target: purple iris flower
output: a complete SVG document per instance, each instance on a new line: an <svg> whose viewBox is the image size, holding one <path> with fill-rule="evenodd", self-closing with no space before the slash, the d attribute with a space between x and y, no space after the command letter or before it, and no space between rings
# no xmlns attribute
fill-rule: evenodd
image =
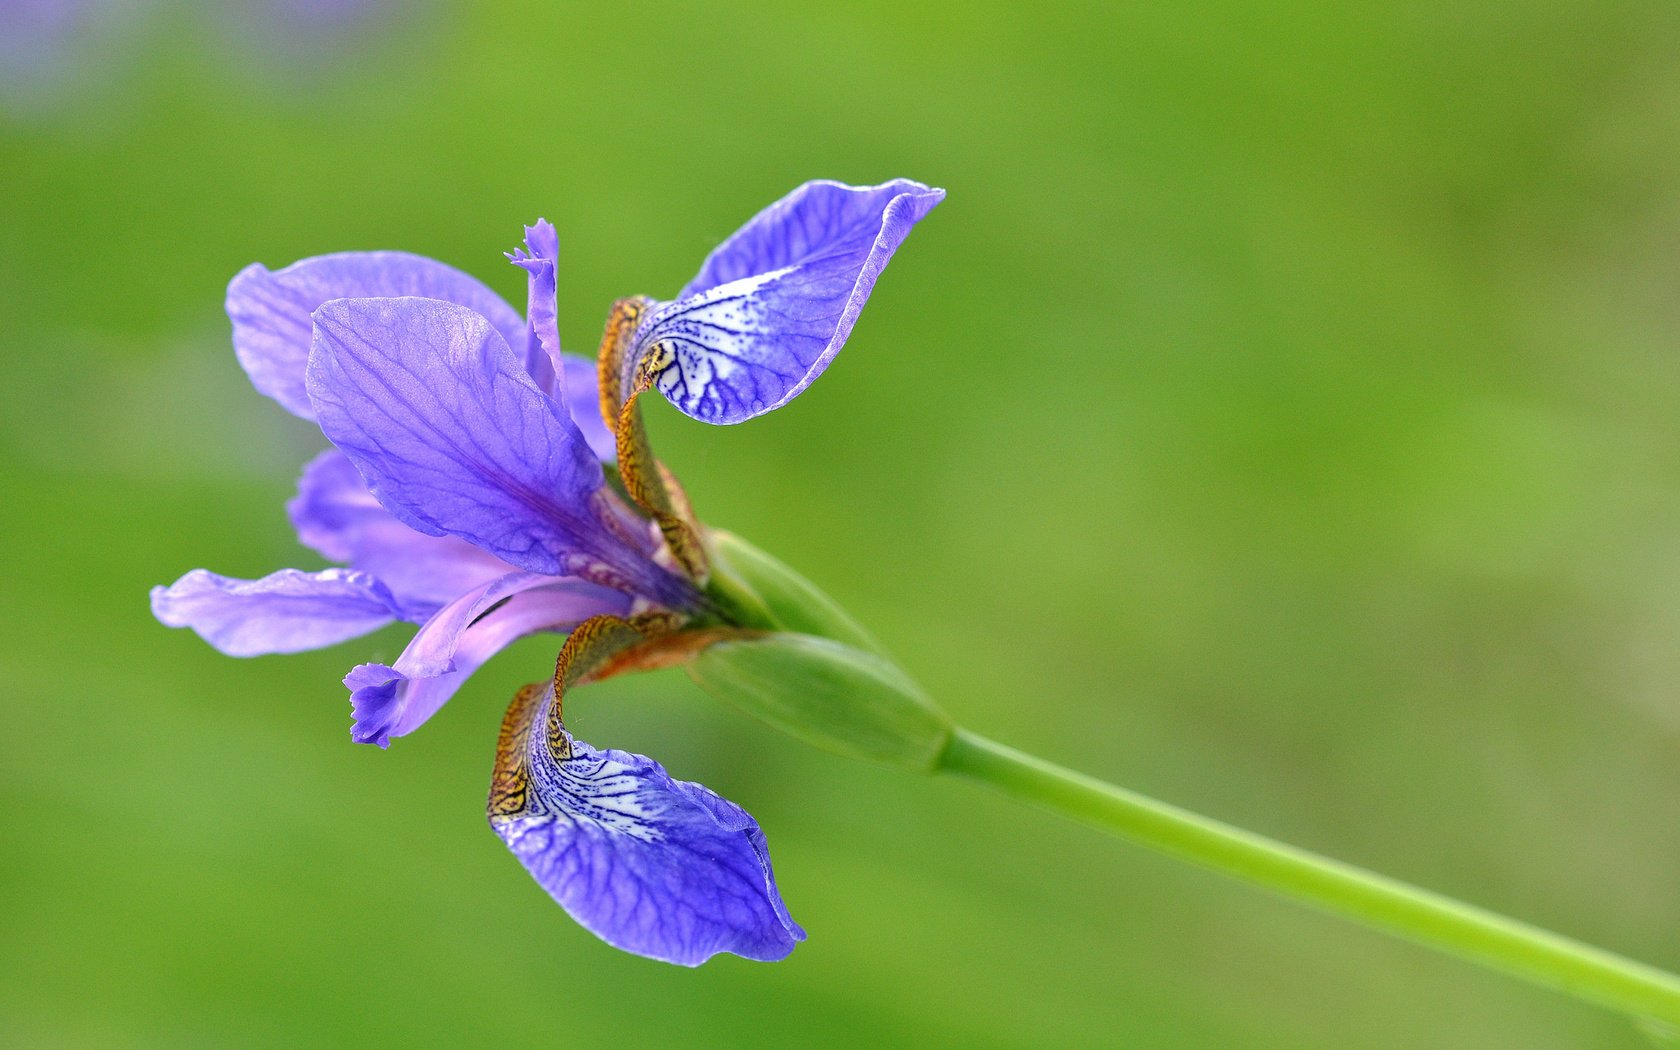
<svg viewBox="0 0 1680 1050"><path fill-rule="evenodd" d="M561 353L555 314L557 236L546 221L527 228L524 248L508 257L529 276L525 317L472 277L430 259L397 252L344 253L307 259L275 272L253 264L231 281L227 301L236 354L258 390L320 427L333 446L306 466L288 510L301 542L346 567L238 580L197 569L151 594L154 615L234 656L301 651L339 643L400 619L421 625L393 664L363 664L349 672L354 741L382 746L424 724L484 661L517 638L544 631L566 635L553 680L521 690L504 719L489 807L492 826L539 883L581 924L620 949L692 966L723 950L754 959L781 959L805 936L780 900L762 831L745 811L700 785L675 780L653 759L575 741L560 719L568 688L615 673L675 662L693 639L736 623L708 586L704 535L673 475L650 456L635 399L655 387L688 416L733 424L784 404L818 376L841 348L886 261L944 191L900 179L873 188L812 181L765 210L713 252L676 301L624 300L612 315L598 363Z"/></svg>

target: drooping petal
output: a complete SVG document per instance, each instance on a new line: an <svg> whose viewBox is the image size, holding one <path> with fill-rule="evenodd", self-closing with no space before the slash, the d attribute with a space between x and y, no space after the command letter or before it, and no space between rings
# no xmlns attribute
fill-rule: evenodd
<svg viewBox="0 0 1680 1050"><path fill-rule="evenodd" d="M655 521L671 554L692 579L703 580L709 575L709 566L700 526L688 497L674 474L654 457L642 417L639 400L653 382L651 375L644 373L638 377L620 411L617 426L617 468L625 493Z"/></svg>
<svg viewBox="0 0 1680 1050"><path fill-rule="evenodd" d="M171 586L152 589L151 604L155 617L169 627L189 627L215 648L231 657L296 652L329 646L365 634L395 620L398 610L396 600L379 581L363 572L335 568L311 574L288 568L257 580L232 579L200 569L188 573Z"/></svg>
<svg viewBox="0 0 1680 1050"><path fill-rule="evenodd" d="M519 568L547 575L567 575L579 555L611 556L619 545L595 516L593 498L602 485L601 465L558 406L535 384L504 339L480 315L460 306L422 298L337 300L316 310L315 340L308 369L308 388L324 433L354 463L381 504L402 522L427 535L455 535Z"/></svg>
<svg viewBox="0 0 1680 1050"><path fill-rule="evenodd" d="M527 687L516 697L503 724L489 808L490 824L541 886L579 923L615 948L692 967L723 951L762 961L784 958L806 934L791 918L778 892L763 832L748 813L703 786L673 779L659 763L638 754L594 748L571 737L551 712L556 696L552 683Z"/></svg>
<svg viewBox="0 0 1680 1050"><path fill-rule="evenodd" d="M334 447L321 453L306 466L299 479L297 494L286 506L300 541L327 557L373 575L386 585L404 610L404 618L422 620L458 596L514 569L510 565L459 538L424 535L397 520L375 499L353 463Z"/></svg>
<svg viewBox="0 0 1680 1050"><path fill-rule="evenodd" d="M588 618L601 614L624 615L631 601L626 595L574 579L513 572L474 589L448 604L423 625L393 665L367 664L354 668L343 682L352 690L353 741L387 746L391 737L407 735L428 720L485 661L517 639L540 631L567 631Z"/></svg>
<svg viewBox="0 0 1680 1050"><path fill-rule="evenodd" d="M674 475L654 457L644 424L639 399L657 379L657 369L645 367L652 358L645 358L641 366L630 369L630 386L621 381L637 352L636 337L644 317L658 305L644 296L619 299L609 313L598 355L598 376L601 413L615 437L617 474L627 496L656 522L672 555L692 579L705 580L709 570L699 527L690 503Z"/></svg>
<svg viewBox="0 0 1680 1050"><path fill-rule="evenodd" d="M276 272L255 263L245 268L229 284L225 306L233 327L234 348L255 387L301 418L312 419L315 415L306 391L305 371L312 341L312 313L325 302L341 298L419 296L454 303L478 313L508 340L524 339L524 322L506 302L475 278L434 260L399 251L341 253L304 259Z"/></svg>
<svg viewBox="0 0 1680 1050"><path fill-rule="evenodd" d="M807 183L759 214L715 250L677 300L659 307L636 334L638 352L630 356L621 386L632 390L635 368L656 372L655 385L681 412L709 423L736 423L782 406L815 380L843 346L881 271L914 225L943 198L944 192L907 179L857 188L828 180Z"/></svg>

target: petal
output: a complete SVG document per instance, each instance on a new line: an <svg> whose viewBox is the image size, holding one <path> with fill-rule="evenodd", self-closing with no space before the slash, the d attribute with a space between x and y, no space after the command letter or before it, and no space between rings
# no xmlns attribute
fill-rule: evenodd
<svg viewBox="0 0 1680 1050"><path fill-rule="evenodd" d="M882 269L913 226L943 198L945 192L906 179L875 186L855 187L828 181L809 182L766 209L714 251L676 302L663 305L642 325L630 366L657 371L656 385L681 412L706 422L737 423L784 405L818 377L844 344ZM623 388L632 389L632 375L625 374Z"/></svg>
<svg viewBox="0 0 1680 1050"><path fill-rule="evenodd" d="M594 615L627 613L630 601L625 595L575 579L512 573L480 586L450 603L423 625L393 665L371 664L357 666L343 681L352 691L353 741L386 747L391 737L407 735L428 720L483 663L518 638L541 631L567 631Z"/></svg>
<svg viewBox="0 0 1680 1050"><path fill-rule="evenodd" d="M365 573L341 569L310 573L287 569L253 581L226 578L201 569L190 572L168 588L158 587L151 591L152 611L158 620L170 627L189 627L225 655L240 656L296 652L328 646L365 634L393 621L397 604L383 584Z"/></svg>
<svg viewBox="0 0 1680 1050"><path fill-rule="evenodd" d="M523 340L524 323L515 311L480 281L440 262L408 253L385 251L344 253L308 258L273 273L257 263L242 270L229 285L225 307L232 323L235 352L256 388L301 418L315 417L305 387L305 371L312 338L311 313L325 302L341 298L419 296L455 303L481 314L507 339Z"/></svg>
<svg viewBox="0 0 1680 1050"><path fill-rule="evenodd" d="M524 247L507 254L508 259L528 274L527 324L527 367L539 386L546 390L554 390L557 374L563 372L556 309L556 282L558 239L553 226L544 219L539 219L535 225L525 227Z"/></svg>
<svg viewBox="0 0 1680 1050"><path fill-rule="evenodd" d="M784 958L806 934L791 918L778 892L763 832L744 810L699 784L674 780L660 764L644 756L616 750L600 751L571 737L551 714L555 693L552 683L522 689L504 721L490 803L490 824L541 886L579 923L615 948L692 967L723 951L762 961Z"/></svg>
<svg viewBox="0 0 1680 1050"><path fill-rule="evenodd" d="M704 546L692 507L673 474L654 458L638 400L658 379L660 368L649 366L656 355L669 362L663 347L654 346L654 352L637 363L636 339L645 315L660 305L645 297L629 297L616 301L608 317L599 351L598 376L602 414L615 436L617 476L626 495L655 520L671 554L693 580L706 579L709 573Z"/></svg>
<svg viewBox="0 0 1680 1050"><path fill-rule="evenodd" d="M616 453L612 437L600 415L596 365L592 359L562 353L557 325L556 286L558 239L553 226L544 219L526 228L525 245L506 256L528 273L528 305L527 368L539 386L561 402L599 459L610 464Z"/></svg>
<svg viewBox="0 0 1680 1050"><path fill-rule="evenodd" d="M615 437L607 427L601 415L597 368L594 360L570 354L563 356L563 381L564 403L592 451L602 463L613 463L616 457Z"/></svg>
<svg viewBox="0 0 1680 1050"><path fill-rule="evenodd" d="M397 520L376 501L352 462L336 449L327 449L306 466L299 479L297 494L286 507L301 542L334 561L344 562L381 580L390 590L403 610L404 619L424 620L457 596L512 571L513 567L459 538L423 535Z"/></svg>
<svg viewBox="0 0 1680 1050"><path fill-rule="evenodd" d="M380 503L399 520L424 534L457 536L519 568L548 575L566 575L578 555L595 555L629 572L638 564L594 515L594 497L603 484L601 466L559 407L536 385L504 340L483 317L465 308L426 298L337 300L317 309L315 339L308 370L308 388L324 432L354 463Z"/></svg>
<svg viewBox="0 0 1680 1050"><path fill-rule="evenodd" d="M616 466L623 489L635 504L651 516L664 538L668 551L692 579L707 579L709 568L700 526L687 495L674 475L654 457L643 420L639 399L653 383L654 376L644 373L637 380L619 413L616 438L618 453Z"/></svg>

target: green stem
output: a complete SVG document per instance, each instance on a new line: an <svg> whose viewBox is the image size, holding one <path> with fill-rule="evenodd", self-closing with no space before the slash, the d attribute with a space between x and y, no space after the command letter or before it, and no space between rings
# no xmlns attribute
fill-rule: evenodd
<svg viewBox="0 0 1680 1050"><path fill-rule="evenodd" d="M926 770L929 756L939 755L934 769L979 781L1014 797L1176 857L1263 887L1357 922L1634 1016L1660 1045L1680 1047L1680 977L1447 897L1265 838L1067 770L956 727L901 675L870 673L862 652L847 660L794 634L763 640L767 649L754 659L754 646L715 646L689 667L699 683L719 695L742 701L768 722L839 753L865 756L904 768ZM711 595L732 623L821 636L887 660L878 643L828 597L780 562L728 532L709 533L713 564ZM832 702L845 683L869 683L844 703Z"/></svg>
<svg viewBox="0 0 1680 1050"><path fill-rule="evenodd" d="M958 728L941 760L940 770L984 783L1008 795L1164 853L1260 886L1354 921L1633 1016L1680 1025L1680 977L1566 937L1343 863L1316 855L1084 776Z"/></svg>

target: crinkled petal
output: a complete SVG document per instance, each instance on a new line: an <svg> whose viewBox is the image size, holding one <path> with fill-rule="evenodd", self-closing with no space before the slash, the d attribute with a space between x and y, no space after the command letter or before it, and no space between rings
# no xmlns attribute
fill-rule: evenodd
<svg viewBox="0 0 1680 1050"><path fill-rule="evenodd" d="M555 392L564 380L557 320L556 293L558 239L554 227L543 218L534 225L525 227L524 247L507 254L507 258L526 272L528 281L526 358L528 370L540 388Z"/></svg>
<svg viewBox="0 0 1680 1050"><path fill-rule="evenodd" d="M297 495L286 506L300 541L325 556L375 576L388 587L402 608L404 619L424 620L454 598L512 570L512 566L459 538L424 535L397 520L374 498L353 463L336 449L327 449L307 465L299 478Z"/></svg>
<svg viewBox="0 0 1680 1050"><path fill-rule="evenodd" d="M535 225L526 227L524 247L508 254L509 259L528 273L527 338L527 368L539 386L561 402L599 459L610 464L617 453L612 435L601 418L595 360L562 353L557 323L556 284L559 244L553 225L541 218Z"/></svg>
<svg viewBox="0 0 1680 1050"><path fill-rule="evenodd" d="M152 589L151 604L155 617L169 627L189 627L215 648L231 657L296 652L329 646L367 633L394 621L398 604L382 583L365 573L337 568L313 573L285 569L257 580L232 579L200 569L188 573L171 586Z"/></svg>
<svg viewBox="0 0 1680 1050"><path fill-rule="evenodd" d="M424 534L456 536L519 568L548 575L566 575L580 553L611 554L620 545L593 514L593 497L602 485L601 465L558 406L538 388L500 334L478 314L457 305L421 298L337 300L316 310L315 340L308 369L308 388L324 433L354 463L380 503L399 520Z"/></svg>
<svg viewBox="0 0 1680 1050"><path fill-rule="evenodd" d="M387 746L391 737L409 734L429 719L485 661L517 639L541 631L566 631L594 615L627 613L631 601L624 594L574 579L513 572L474 589L448 604L423 625L393 665L367 664L354 668L343 682L352 690L353 741Z"/></svg>
<svg viewBox="0 0 1680 1050"><path fill-rule="evenodd" d="M944 192L907 179L857 188L827 180L807 183L759 214L714 251L677 301L660 306L643 324L625 368L657 372L655 385L682 413L719 425L739 422L784 405L818 377L843 346L881 271L914 225L943 198ZM632 375L625 375L623 389L633 389Z"/></svg>
<svg viewBox="0 0 1680 1050"><path fill-rule="evenodd" d="M784 958L806 934L790 917L778 891L762 830L746 811L699 784L675 780L652 758L616 750L598 750L571 737L550 713L555 695L552 684L527 687L513 702L503 728L488 814L493 828L537 881L575 920L612 946L648 957L693 967L722 951L762 961Z"/></svg>
<svg viewBox="0 0 1680 1050"><path fill-rule="evenodd" d="M302 418L315 418L305 385L305 371L312 340L312 312L327 301L343 298L417 296L454 303L478 313L508 340L523 340L524 322L506 302L475 278L435 260L403 252L381 251L341 253L304 259L276 272L254 263L235 276L227 291L226 309L233 326L234 350L256 388Z"/></svg>

